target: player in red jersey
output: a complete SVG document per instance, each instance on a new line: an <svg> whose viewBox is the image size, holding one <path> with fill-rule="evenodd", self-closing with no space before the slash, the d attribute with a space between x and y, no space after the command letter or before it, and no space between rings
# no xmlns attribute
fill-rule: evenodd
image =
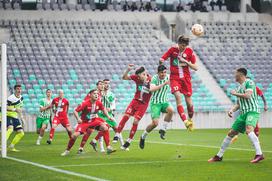
<svg viewBox="0 0 272 181"><path fill-rule="evenodd" d="M256 89L257 95L261 97L264 104L264 111L267 111L268 109L267 103L263 93L261 89L257 86L256 85ZM258 121L254 130L254 134L255 133L257 137L259 137L260 131L260 127ZM239 109L238 111L235 112L233 116L234 119L238 118L237 117L240 113ZM237 135L233 137L231 141L231 143L234 143L236 140L237 142L238 136L239 135Z"/></svg>
<svg viewBox="0 0 272 181"><path fill-rule="evenodd" d="M117 131L113 140L116 142L118 141L120 133L121 133L127 121L129 120L130 116L134 117L133 125L130 131L130 134L128 139L125 143L121 148L121 149L128 150L128 148L137 130L138 124L144 115L148 107L149 102L152 94L149 90L150 88L151 77L146 71L144 67L140 67L140 68L136 70L135 74L129 76L128 73L134 68L134 64L130 64L127 69L124 73L122 78L124 79L122 80L133 80L136 84L136 91L133 99L127 108L125 113L120 122L118 126Z"/></svg>
<svg viewBox="0 0 272 181"><path fill-rule="evenodd" d="M110 141L109 126L104 120L98 117L97 113L101 110L105 114L108 119L114 121L114 119L109 116L107 111L104 107L101 101L98 101L98 91L95 89L90 91L90 99L89 99L85 101L75 109L74 114L79 124L77 126L74 133L70 139L67 146L66 150L61 154L61 156L65 156L69 154L70 150L74 144L78 136L87 132L88 129L94 129L98 131L100 136L103 136L104 139L107 147L107 153L109 154L113 152L115 152L110 145ZM90 120L88 120L87 116L90 112ZM81 116L79 116L78 112L81 112Z"/></svg>
<svg viewBox="0 0 272 181"><path fill-rule="evenodd" d="M89 128L85 134L84 132L84 134L81 141L80 146L78 150L78 154L79 154L83 153L83 149L85 145L91 134L94 130L90 129ZM102 101L102 97L104 89L104 82L100 80L96 83L96 89L98 92L98 98L97 100L101 102ZM85 101L90 99L91 93L92 90L91 89L89 93L88 93L84 99L84 101ZM102 143L101 145L100 143L100 148L101 146L102 145L103 148L103 141L104 140L100 141L101 144L102 141Z"/></svg>
<svg viewBox="0 0 272 181"><path fill-rule="evenodd" d="M48 142L46 143L51 144L52 140L53 140L54 134L56 128L60 123L65 128L70 138L71 138L72 133L72 129L68 119L69 102L65 97L64 99L64 94L63 90L59 90L59 97L54 98L50 106L47 107L49 108L53 108L55 114L52 123L52 127L50 131L49 140L46 141Z"/></svg>
<svg viewBox="0 0 272 181"><path fill-rule="evenodd" d="M161 64L169 58L170 58L170 85L172 94L174 94L176 100L177 108L178 112L186 127L189 131L193 131L193 123L192 119L194 112L192 98L191 99L192 93L192 85L191 80L190 69L197 71L198 67L196 63L196 58L193 51L189 46L189 38L183 36L179 36L177 40L178 44L171 47L161 58L159 63ZM189 119L185 115L183 106L182 105L181 94L184 94L185 100L187 107Z"/></svg>

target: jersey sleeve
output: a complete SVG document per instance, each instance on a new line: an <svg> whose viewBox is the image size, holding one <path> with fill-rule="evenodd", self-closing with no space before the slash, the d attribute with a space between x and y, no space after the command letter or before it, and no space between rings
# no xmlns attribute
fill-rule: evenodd
<svg viewBox="0 0 272 181"><path fill-rule="evenodd" d="M129 76L131 80L134 80L132 81L137 82L138 78L138 76L134 74L135 75L131 75Z"/></svg>
<svg viewBox="0 0 272 181"><path fill-rule="evenodd" d="M39 103L40 108L41 107L44 107L45 105L45 103L43 99L41 99Z"/></svg>
<svg viewBox="0 0 272 181"><path fill-rule="evenodd" d="M258 96L263 96L263 94L262 90L258 87L256 85L256 91Z"/></svg>
<svg viewBox="0 0 272 181"><path fill-rule="evenodd" d="M161 58L162 59L165 61L166 60L170 57L171 57L173 51L173 47L170 48L166 51L168 52L165 52Z"/></svg>
<svg viewBox="0 0 272 181"><path fill-rule="evenodd" d="M191 48L187 47L182 54L182 57L186 59L187 60L192 58L193 54L193 50Z"/></svg>
<svg viewBox="0 0 272 181"><path fill-rule="evenodd" d="M255 85L253 81L251 80L249 80L246 84L245 86L246 90L250 90L253 91L255 87Z"/></svg>
<svg viewBox="0 0 272 181"><path fill-rule="evenodd" d="M86 103L84 101L82 104L77 106L75 110L76 112L80 112L83 111L86 105Z"/></svg>
<svg viewBox="0 0 272 181"><path fill-rule="evenodd" d="M191 60L190 60L192 64L195 64L196 62L196 55L193 53L191 57Z"/></svg>

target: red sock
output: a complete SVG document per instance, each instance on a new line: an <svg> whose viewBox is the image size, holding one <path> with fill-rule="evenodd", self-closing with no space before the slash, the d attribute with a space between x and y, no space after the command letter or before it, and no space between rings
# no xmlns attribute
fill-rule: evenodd
<svg viewBox="0 0 272 181"><path fill-rule="evenodd" d="M67 150L69 151L71 149L74 144L76 140L77 139L70 138L70 139L67 146Z"/></svg>
<svg viewBox="0 0 272 181"><path fill-rule="evenodd" d="M105 131L103 131L103 136L105 143L107 147L110 146L110 137L109 130Z"/></svg>
<svg viewBox="0 0 272 181"><path fill-rule="evenodd" d="M87 141L90 136L90 132L88 132L84 134L81 141L80 146L82 148L83 148Z"/></svg>
<svg viewBox="0 0 272 181"><path fill-rule="evenodd" d="M133 124L132 129L131 127L129 138L132 139L133 139L134 136L137 130L138 124Z"/></svg>
<svg viewBox="0 0 272 181"><path fill-rule="evenodd" d="M254 128L254 133L255 133L257 137L259 137L260 129L259 124L257 122L255 129Z"/></svg>
<svg viewBox="0 0 272 181"><path fill-rule="evenodd" d="M192 118L194 114L194 107L192 105L191 107L187 107L188 113L189 118Z"/></svg>
<svg viewBox="0 0 272 181"><path fill-rule="evenodd" d="M50 140L52 140L54 136L55 129L53 128L51 128L50 131L50 135L49 136Z"/></svg>
<svg viewBox="0 0 272 181"><path fill-rule="evenodd" d="M124 115L118 126L117 131L119 133L122 131L125 125L129 118L128 116Z"/></svg>
<svg viewBox="0 0 272 181"><path fill-rule="evenodd" d="M71 140L72 137L72 131L67 131L68 135Z"/></svg>
<svg viewBox="0 0 272 181"><path fill-rule="evenodd" d="M104 133L101 131L100 130L95 138L95 140L99 140L100 137L103 136Z"/></svg>
<svg viewBox="0 0 272 181"><path fill-rule="evenodd" d="M184 112L183 106L182 105L178 105L177 108L179 114L181 119L184 121L187 120L186 116Z"/></svg>

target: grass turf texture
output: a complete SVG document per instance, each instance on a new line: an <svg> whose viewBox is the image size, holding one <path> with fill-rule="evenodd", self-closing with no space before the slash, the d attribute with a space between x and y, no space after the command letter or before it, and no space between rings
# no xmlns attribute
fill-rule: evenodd
<svg viewBox="0 0 272 181"><path fill-rule="evenodd" d="M126 152L119 149L120 144L113 145L118 151L110 155L94 152L87 143L85 147L85 154L81 155L76 154L81 138L78 139L70 154L66 157L59 156L65 149L68 141L68 137L66 133L56 133L52 146L45 143L48 136L48 132L42 141L42 145L38 146L35 145L37 135L33 133L27 133L23 139L16 148L22 151L18 153L8 152L8 156L30 161L61 169L109 180L194 180L272 180L272 146L271 142L272 138L272 129L261 129L260 141L266 158L263 162L256 164L248 163L254 156L255 152L253 151L228 149L225 154L223 162L217 163L208 163L207 160L216 154L221 143L226 134L226 129L215 130L197 130L192 133L182 130L172 130L167 132L165 141L161 140L157 130L148 135L145 149L141 150L138 145L139 138L142 131L138 131L135 137L135 140L130 147L130 151ZM83 178L62 174L33 166L0 158L0 180L30 180L86 180ZM253 149L246 135L240 135L237 141L230 147L241 149ZM124 132L124 138L127 138L128 132ZM209 148L204 146L214 146L218 148ZM172 144L162 144L160 143L170 143ZM173 143L180 144L175 146ZM94 138L93 134L90 138Z"/></svg>

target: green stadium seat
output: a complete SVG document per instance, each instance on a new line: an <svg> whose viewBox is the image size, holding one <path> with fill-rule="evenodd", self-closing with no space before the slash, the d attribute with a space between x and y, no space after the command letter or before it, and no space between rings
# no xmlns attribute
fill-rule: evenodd
<svg viewBox="0 0 272 181"><path fill-rule="evenodd" d="M36 80L36 76L34 74L30 74L32 75L29 75L29 81L31 81Z"/></svg>
<svg viewBox="0 0 272 181"><path fill-rule="evenodd" d="M14 69L13 72L14 76L17 77L21 77L20 71L18 69Z"/></svg>

